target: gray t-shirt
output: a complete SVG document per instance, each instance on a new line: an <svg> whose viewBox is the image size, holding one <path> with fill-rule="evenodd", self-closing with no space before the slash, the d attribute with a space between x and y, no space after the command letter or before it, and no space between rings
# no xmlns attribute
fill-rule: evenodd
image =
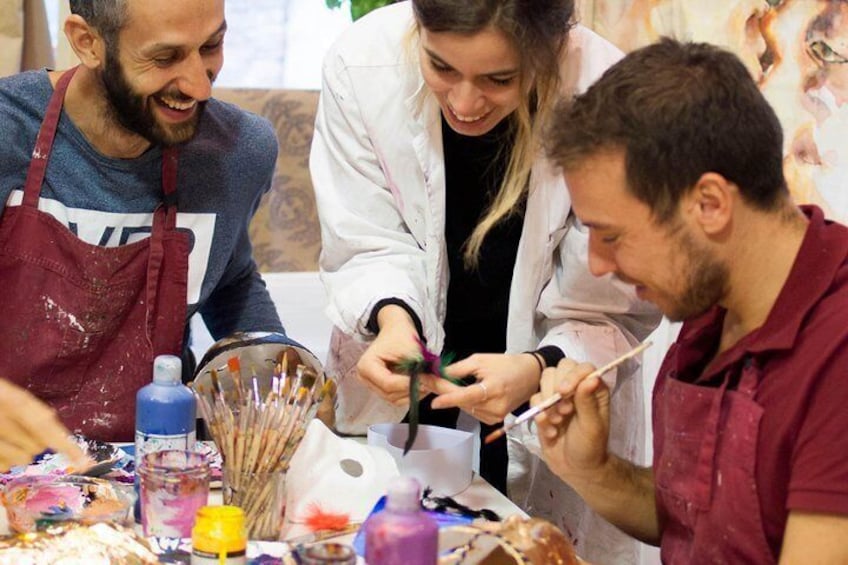
<svg viewBox="0 0 848 565"><path fill-rule="evenodd" d="M248 232L249 223L261 199L271 186L278 147L273 129L267 120L215 99L209 100L194 138L180 147L177 193L177 227L191 232L187 301L189 317L199 310L215 340L237 331L282 331L280 320L254 262ZM110 246L122 245L149 236L154 210L161 201L161 148L153 147L136 159L116 159L103 156L94 149L63 112L42 187L39 208L52 215L87 243ZM33 147L53 88L45 69L0 79L0 201L5 207L19 204Z"/></svg>

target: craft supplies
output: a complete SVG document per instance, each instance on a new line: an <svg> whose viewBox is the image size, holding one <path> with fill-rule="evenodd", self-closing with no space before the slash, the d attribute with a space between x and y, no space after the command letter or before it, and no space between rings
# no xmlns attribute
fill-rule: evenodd
<svg viewBox="0 0 848 565"><path fill-rule="evenodd" d="M442 357L430 351L417 334L414 338L419 347L419 355L405 358L394 364L391 368L393 372L402 373L409 376L409 395L410 401L408 419L409 424L408 431L408 436L403 448L403 455L407 454L416 440L419 422L419 412L420 392L419 388L420 374L428 373L450 381L459 386L465 386L462 381L448 377L444 371L445 367L450 364L454 356L451 352Z"/></svg>
<svg viewBox="0 0 848 565"><path fill-rule="evenodd" d="M172 355L159 355L154 360L152 382L140 389L136 396L135 453L137 468L145 453L163 450L194 450L196 434L196 400L190 389L182 384L182 367L180 358ZM141 517L141 509L138 502L135 507L135 517L138 522ZM139 484L136 480L136 492Z"/></svg>
<svg viewBox="0 0 848 565"><path fill-rule="evenodd" d="M368 445L380 447L386 450L394 459L400 473L414 478L440 495L454 495L462 491L470 485L473 479L474 435L469 432L431 425L420 425L415 442L408 453L404 455L401 446L409 435L408 424L383 423L369 426L367 434Z"/></svg>
<svg viewBox="0 0 848 565"><path fill-rule="evenodd" d="M550 408L565 399L572 397L574 393L572 390L571 394L565 395L558 393L552 395L541 403L525 411L515 419L498 429L492 432L486 436L484 443L489 444L504 435L511 429L533 418L540 413ZM640 353L653 344L649 341L645 341L628 352L607 364L593 371L587 376L585 380L599 377Z"/></svg>
<svg viewBox="0 0 848 565"><path fill-rule="evenodd" d="M223 479L223 498L224 504L237 506L243 510L247 518L249 537L254 540L271 541L279 541L286 509L286 473L283 469L264 472L245 472L237 473L235 469L225 465Z"/></svg>
<svg viewBox="0 0 848 565"><path fill-rule="evenodd" d="M75 434L70 437L92 464L87 467L78 468L74 466L75 462L62 453L56 453L49 449L35 456L30 464L12 467L7 473L0 473L0 487L16 477L24 475L50 475L65 474L84 475L93 477L100 476L109 472L115 467L128 460L126 453L114 445L104 442L87 438L79 434Z"/></svg>
<svg viewBox="0 0 848 565"><path fill-rule="evenodd" d="M329 542L297 548L296 552L300 565L355 565L357 561L357 557L352 547L342 544Z"/></svg>
<svg viewBox="0 0 848 565"><path fill-rule="evenodd" d="M400 476L389 485L384 511L370 516L363 526L365 530L365 560L370 565L436 565L438 556L438 526L432 518L422 511L420 504L420 486L414 478Z"/></svg>
<svg viewBox="0 0 848 565"><path fill-rule="evenodd" d="M192 531L192 550L191 565L242 565L246 562L247 536L245 528L245 516L243 511L235 506L225 505L223 506L204 506L197 511L194 527Z"/></svg>
<svg viewBox="0 0 848 565"><path fill-rule="evenodd" d="M172 355L159 355L154 360L153 381L139 390L136 399L136 425L135 448L136 457L140 457L149 452L167 449L192 450L195 444L196 410L196 400L190 389L182 384L182 370L180 358Z"/></svg>
<svg viewBox="0 0 848 565"><path fill-rule="evenodd" d="M177 538L190 537L197 510L207 504L209 489L209 468L204 455L195 452L178 450L165 450L145 454L136 470L139 481L139 487L141 503L141 521L145 535Z"/></svg>
<svg viewBox="0 0 848 565"><path fill-rule="evenodd" d="M31 532L68 521L84 523L111 522L122 523L128 520L131 498L124 491L107 481L90 477L71 475L55 475L53 476L20 476L9 481L0 495L0 499L5 507L10 529L22 533Z"/></svg>
<svg viewBox="0 0 848 565"><path fill-rule="evenodd" d="M264 360L261 366L233 357L223 360L219 368L209 367L209 379L196 378L193 388L208 431L223 457L224 503L238 505L245 511L247 531L250 539L278 539L280 522L285 505L285 475L291 458L304 435L306 426L315 416L320 404L332 389L331 381L325 381L322 374L299 362L303 358L302 351L288 345L278 349L277 357ZM227 349L247 354L250 348ZM263 343L259 345L268 354L268 343Z"/></svg>
<svg viewBox="0 0 848 565"><path fill-rule="evenodd" d="M577 558L573 547L567 536L556 525L541 518L529 518L513 515L500 522L479 520L467 525L451 526L440 531L440 565L466 565L484 563L497 563L501 565L577 565L583 562Z"/></svg>
<svg viewBox="0 0 848 565"><path fill-rule="evenodd" d="M290 524L302 524L311 530L337 527L340 521L333 525L327 520L315 520L317 506L323 514L346 516L349 521L360 523L367 517L376 503L385 493L385 487L398 473L397 465L391 455L384 449L364 444L354 439L339 437L320 420L314 419L309 422L304 437L290 461L287 476L286 522ZM318 526L317 521L325 522Z"/></svg>

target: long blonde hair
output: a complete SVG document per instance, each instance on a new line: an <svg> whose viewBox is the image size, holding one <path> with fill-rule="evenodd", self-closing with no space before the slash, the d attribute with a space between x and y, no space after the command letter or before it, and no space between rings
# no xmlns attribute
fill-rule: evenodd
<svg viewBox="0 0 848 565"><path fill-rule="evenodd" d="M466 267L476 267L485 237L496 224L517 211L528 189L528 182L533 164L542 148L542 130L548 116L555 105L560 85L559 67L561 55L566 46L568 33L573 25L574 0L411 0L417 25L435 33L444 32L475 34L488 27L500 31L514 44L519 54L521 66L521 90L524 96L516 111L509 118L515 137L502 183L495 197L477 224L464 246L463 256Z"/></svg>

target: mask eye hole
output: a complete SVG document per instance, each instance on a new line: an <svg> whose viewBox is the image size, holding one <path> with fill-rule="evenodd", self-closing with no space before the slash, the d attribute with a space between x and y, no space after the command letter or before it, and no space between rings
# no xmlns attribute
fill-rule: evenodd
<svg viewBox="0 0 848 565"><path fill-rule="evenodd" d="M352 477L357 478L361 476L364 471L363 466L359 462L352 459L342 459L339 463L342 470L348 475Z"/></svg>

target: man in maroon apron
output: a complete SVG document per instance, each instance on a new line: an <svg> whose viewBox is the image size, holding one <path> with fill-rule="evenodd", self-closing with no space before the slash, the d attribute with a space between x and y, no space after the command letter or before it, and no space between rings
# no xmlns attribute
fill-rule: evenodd
<svg viewBox="0 0 848 565"><path fill-rule="evenodd" d="M193 0L184 2L95 0L70 3L72 11L64 30L82 65L69 71L49 73L54 89L34 145L20 205L5 207L0 224L0 283L8 290L0 326L0 376L25 387L56 410L65 426L95 439L128 441L133 438L135 392L151 379L152 360L157 354L183 354L187 319L187 286L190 237L176 226L181 151L194 137L214 79L223 64L222 41L226 29L223 0ZM61 121L70 119L92 149L102 156L105 168L122 164L119 160L141 160L160 151L161 181L148 188L158 199L148 237L117 246L94 245L83 240L43 208L45 180ZM125 188L99 186L97 177L78 190L112 191L107 196L114 199ZM281 328L274 311L269 330ZM262 285L258 297L271 303ZM6 140L6 142L32 144L33 140ZM230 327L230 331L257 329Z"/></svg>
<svg viewBox="0 0 848 565"><path fill-rule="evenodd" d="M550 157L563 168L576 216L590 229L589 263L594 275L613 275L633 284L641 298L654 302L670 319L686 321L660 369L653 396L654 460L651 468L642 468L608 451L609 392L599 379L585 379L592 368L566 360L545 375L535 403L557 391L575 396L536 418L547 464L607 520L641 540L659 545L665 563L848 563L848 320L848 227L825 220L820 208L793 204L782 171L782 135L779 121L743 65L734 55L712 46L664 41L629 54L584 94L557 112L549 139Z"/></svg>

